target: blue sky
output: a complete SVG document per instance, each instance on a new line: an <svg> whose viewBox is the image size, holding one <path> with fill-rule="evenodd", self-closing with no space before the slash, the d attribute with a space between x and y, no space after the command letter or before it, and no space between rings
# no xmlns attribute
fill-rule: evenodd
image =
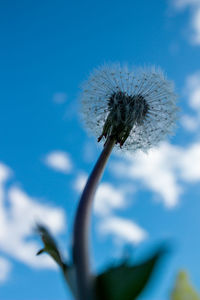
<svg viewBox="0 0 200 300"><path fill-rule="evenodd" d="M200 206L200 134L200 0L149 1L145 0L127 1L60 1L7 1L0 2L0 31L1 35L0 66L1 97L0 102L0 135L1 139L0 156L0 294L2 300L58 300L71 299L69 292L65 289L61 276L52 261L45 255L36 258L35 254L41 246L40 240L33 232L34 223L40 219L52 230L67 258L70 249L73 220L82 186L101 150L102 145L97 145L96 139L88 135L80 121L79 113L80 109L79 99L81 82L86 79L92 69L107 62L119 62L131 65L157 65L164 69L168 77L174 81L181 111L175 135L145 155L140 153L125 157L113 154L110 160L95 200L92 231L93 250L92 257L94 268L101 268L121 255L126 244L130 244L137 256L167 240L172 243L172 250L155 284L145 291L139 300L167 300L177 271L183 268L187 269L194 284L200 289L200 281L198 264L200 244L199 238L200 222L199 216Z"/></svg>

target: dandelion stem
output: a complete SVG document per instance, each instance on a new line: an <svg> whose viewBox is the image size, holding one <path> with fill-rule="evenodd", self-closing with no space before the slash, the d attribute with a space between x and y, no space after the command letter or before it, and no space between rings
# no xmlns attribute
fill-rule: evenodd
<svg viewBox="0 0 200 300"><path fill-rule="evenodd" d="M73 257L76 270L76 275L78 287L79 295L79 300L94 300L94 286L93 277L90 269L89 252L89 234L90 218L93 200L99 182L101 178L107 161L116 142L114 138L108 138L107 142L105 143L104 148L88 180L84 189L78 206L77 213L75 219L74 229L73 244Z"/></svg>

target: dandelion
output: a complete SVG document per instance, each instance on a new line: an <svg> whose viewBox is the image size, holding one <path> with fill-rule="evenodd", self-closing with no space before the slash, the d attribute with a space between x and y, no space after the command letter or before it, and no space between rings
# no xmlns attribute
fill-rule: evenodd
<svg viewBox="0 0 200 300"><path fill-rule="evenodd" d="M126 299L130 298L135 298L142 290L146 284L155 264L161 253L160 251L146 262L136 266L131 266L124 264L115 268L111 268L98 276L91 271L90 263L89 246L90 219L94 197L99 183L110 155L115 146L119 149L129 150L134 151L138 149L145 151L154 146L159 142L167 135L173 132L176 119L176 96L174 91L172 82L167 80L160 69L152 68L138 69L128 70L127 66L122 67L119 65L112 65L110 66L103 66L92 73L87 82L83 85L82 102L82 112L87 126L97 137L99 142L104 140L104 147L88 179L80 199L75 217L73 231L72 254L72 261L69 263L64 262L56 243L51 235L45 227L40 224L36 227L43 241L44 247L38 251L38 255L44 252L48 253L59 265L66 281L69 285L77 300L111 299L113 294L113 299L117 297L122 299L124 294ZM124 283L115 291L115 285L122 280L122 273L124 278ZM138 273L141 282L136 283Z"/></svg>
<svg viewBox="0 0 200 300"><path fill-rule="evenodd" d="M176 107L176 95L175 95L172 82L168 81L161 70L154 67L149 68L128 70L127 67L114 64L113 65L101 67L93 72L87 81L83 84L82 105L82 112L85 123L89 130L93 132L98 137L98 141L102 140L107 141L109 137L113 138L118 147L128 150L134 151L138 149L145 151L152 147L157 145L167 135L172 133L175 125L177 108Z"/></svg>

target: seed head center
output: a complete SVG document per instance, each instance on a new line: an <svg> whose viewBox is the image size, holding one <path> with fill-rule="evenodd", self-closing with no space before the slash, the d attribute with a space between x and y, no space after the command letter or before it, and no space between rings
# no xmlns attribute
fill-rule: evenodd
<svg viewBox="0 0 200 300"><path fill-rule="evenodd" d="M129 96L128 94L124 92L118 91L119 92L114 92L110 97L108 101L108 110L112 113L114 117L114 121L126 123L134 123L141 124L145 117L148 111L149 107L144 97L140 94L133 95Z"/></svg>
<svg viewBox="0 0 200 300"><path fill-rule="evenodd" d="M119 143L121 147L128 137L134 125L139 125L143 122L145 117L149 110L149 106L143 96L139 94L131 96L124 92L119 91L113 93L108 100L108 115L105 122L102 133L98 140L100 141L103 136L107 139L110 135L111 136L116 139L116 143Z"/></svg>

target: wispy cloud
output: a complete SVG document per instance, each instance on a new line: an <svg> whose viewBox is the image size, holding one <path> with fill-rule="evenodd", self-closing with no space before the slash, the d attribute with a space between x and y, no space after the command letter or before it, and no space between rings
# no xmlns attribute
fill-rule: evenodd
<svg viewBox="0 0 200 300"><path fill-rule="evenodd" d="M127 219L115 216L118 211L128 206L130 203L127 199L127 195L130 191L130 188L126 186L115 187L115 186L109 183L104 182L99 185L95 198L94 203L94 212L98 217L96 221L97 223L96 227L98 232L103 236L111 236L115 242L121 245L126 244L136 244L142 242L147 236L147 232L138 225L132 221ZM75 180L74 187L77 191L81 192L85 185L87 179L87 175L83 173L80 173Z"/></svg>
<svg viewBox="0 0 200 300"><path fill-rule="evenodd" d="M36 253L41 246L41 244L35 240L36 234L34 234L34 227L37 221L47 225L54 235L62 233L65 229L65 225L66 223L64 211L60 208L41 203L36 199L29 196L21 189L14 184L7 188L7 182L10 178L12 171L5 165L1 163L0 166L0 248L1 252L15 259L32 267L39 268L55 268L55 264L47 255L36 257ZM4 269L9 270L8 263L4 262ZM7 274L6 271L3 273Z"/></svg>
<svg viewBox="0 0 200 300"><path fill-rule="evenodd" d="M9 274L11 270L11 263L6 259L2 257L0 257L0 284L6 281L7 281L7 280L9 276Z"/></svg>
<svg viewBox="0 0 200 300"><path fill-rule="evenodd" d="M81 172L83 173L79 173L74 182L74 189L79 192L81 192L83 189L86 183L88 177L85 173Z"/></svg>
<svg viewBox="0 0 200 300"><path fill-rule="evenodd" d="M200 170L199 166L200 158L200 143L195 143L186 148L183 148L179 146L175 146L168 143L163 143L157 148L149 151L148 155L140 152L133 156L128 156L124 162L120 161L113 163L112 170L114 174L118 174L124 178L131 180L139 180L147 188L159 195L162 202L169 208L176 206L179 201L179 197L183 189L181 182L186 182L188 183L200 181Z"/></svg>
<svg viewBox="0 0 200 300"><path fill-rule="evenodd" d="M108 183L102 183L98 189L94 205L94 209L96 213L96 214L105 216L106 215L113 213L113 211L122 208L124 208L126 205L124 192L119 188L117 188L112 185Z"/></svg>
<svg viewBox="0 0 200 300"><path fill-rule="evenodd" d="M200 111L200 71L197 72L193 74L188 76L186 80L186 86L189 97L190 105L192 108L197 110Z"/></svg>
<svg viewBox="0 0 200 300"><path fill-rule="evenodd" d="M191 10L191 16L190 25L192 32L191 38L190 39L192 43L196 45L200 45L200 1L198 0L171 0L172 5L173 5L176 10L180 11L186 8L190 8Z"/></svg>
<svg viewBox="0 0 200 300"><path fill-rule="evenodd" d="M63 92L58 92L54 94L53 97L53 102L57 103L58 104L62 104L66 102L67 98L67 94Z"/></svg>
<svg viewBox="0 0 200 300"><path fill-rule="evenodd" d="M97 215L102 216L113 214L115 210L123 208L127 206L127 202L125 200L125 192L123 189L117 188L111 184L110 183L106 183L104 182L103 184L102 182L98 188L95 198L94 205L94 211ZM77 177L75 182L74 185L75 189L80 192L83 188L85 184L88 176L82 173Z"/></svg>
<svg viewBox="0 0 200 300"><path fill-rule="evenodd" d="M194 131L198 130L199 132L200 124L200 71L193 73L186 78L185 89L185 94L188 100L188 103L190 107L193 111L193 115L186 114L188 115L183 115L182 120L181 120L183 125L187 130Z"/></svg>
<svg viewBox="0 0 200 300"><path fill-rule="evenodd" d="M190 5L200 5L199 0L173 0L173 2L172 2L174 6L178 9L182 9Z"/></svg>
<svg viewBox="0 0 200 300"><path fill-rule="evenodd" d="M57 151L53 151L46 155L45 160L44 158L44 163L49 167L55 170L56 171L64 173L68 173L71 171L72 167L72 163L70 158L68 154L69 153L63 152L65 151L55 150Z"/></svg>
<svg viewBox="0 0 200 300"><path fill-rule="evenodd" d="M145 239L146 239L148 235L146 231L132 221L124 218L116 217L108 217L110 218L106 218L103 222L99 223L98 229L101 235L105 235L107 236L111 235L116 243L125 244L123 243L132 244L137 244L141 242Z"/></svg>

